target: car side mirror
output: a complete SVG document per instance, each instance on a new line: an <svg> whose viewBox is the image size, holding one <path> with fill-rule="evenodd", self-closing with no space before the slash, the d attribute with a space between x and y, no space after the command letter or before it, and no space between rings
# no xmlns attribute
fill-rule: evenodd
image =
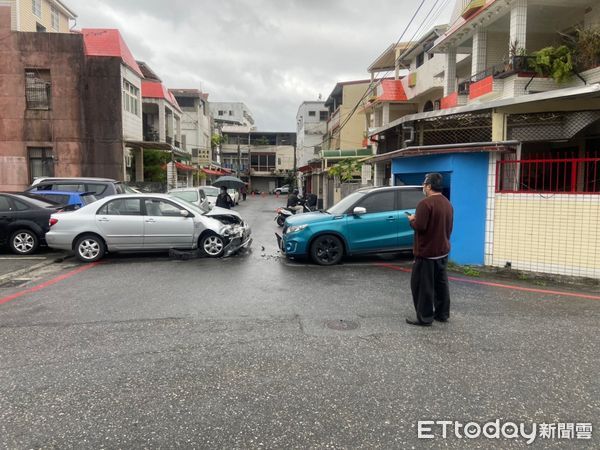
<svg viewBox="0 0 600 450"><path fill-rule="evenodd" d="M180 215L184 217L188 217L190 214L188 213L190 212L184 209L181 209L180 211Z"/></svg>
<svg viewBox="0 0 600 450"><path fill-rule="evenodd" d="M362 207L355 207L353 210L353 214L357 216L364 215L362 214L366 214L367 211L366 208Z"/></svg>

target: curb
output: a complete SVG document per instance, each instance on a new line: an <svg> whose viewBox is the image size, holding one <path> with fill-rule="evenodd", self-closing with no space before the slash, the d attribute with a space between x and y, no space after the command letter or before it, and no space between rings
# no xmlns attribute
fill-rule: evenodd
<svg viewBox="0 0 600 450"><path fill-rule="evenodd" d="M6 281L12 278L18 277L25 274L44 267L55 263L59 263L69 258L73 258L73 255L67 255L67 256L50 259L40 263L21 269L5 274L0 276L0 285Z"/></svg>

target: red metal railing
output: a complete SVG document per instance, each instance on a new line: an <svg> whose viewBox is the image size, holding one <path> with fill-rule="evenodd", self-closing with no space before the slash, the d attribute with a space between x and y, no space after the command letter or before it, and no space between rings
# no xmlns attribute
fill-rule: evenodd
<svg viewBox="0 0 600 450"><path fill-rule="evenodd" d="M600 158L572 158L569 159L506 160L497 162L496 181L496 192L503 193L566 193L573 194L577 193L600 194Z"/></svg>

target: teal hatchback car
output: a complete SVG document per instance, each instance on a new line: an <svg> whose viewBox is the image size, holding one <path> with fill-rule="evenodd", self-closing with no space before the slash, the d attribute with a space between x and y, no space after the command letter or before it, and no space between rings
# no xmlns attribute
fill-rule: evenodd
<svg viewBox="0 0 600 450"><path fill-rule="evenodd" d="M345 255L353 255L371 253L393 252L412 249L413 241L413 231L409 224L406 212L414 213L417 203L424 198L421 186L396 186L392 187L365 188L358 190L346 197L326 211L300 214L288 218L285 223L282 236L276 234L280 249L288 257L309 257L316 263L322 265L331 265L339 263Z"/></svg>

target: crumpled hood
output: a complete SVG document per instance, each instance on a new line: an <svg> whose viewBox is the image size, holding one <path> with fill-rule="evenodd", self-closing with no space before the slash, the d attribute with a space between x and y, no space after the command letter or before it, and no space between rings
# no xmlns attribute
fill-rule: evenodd
<svg viewBox="0 0 600 450"><path fill-rule="evenodd" d="M233 210L214 206L209 213L204 214L209 217L218 216L233 216L238 218L241 219L241 215L237 212Z"/></svg>

